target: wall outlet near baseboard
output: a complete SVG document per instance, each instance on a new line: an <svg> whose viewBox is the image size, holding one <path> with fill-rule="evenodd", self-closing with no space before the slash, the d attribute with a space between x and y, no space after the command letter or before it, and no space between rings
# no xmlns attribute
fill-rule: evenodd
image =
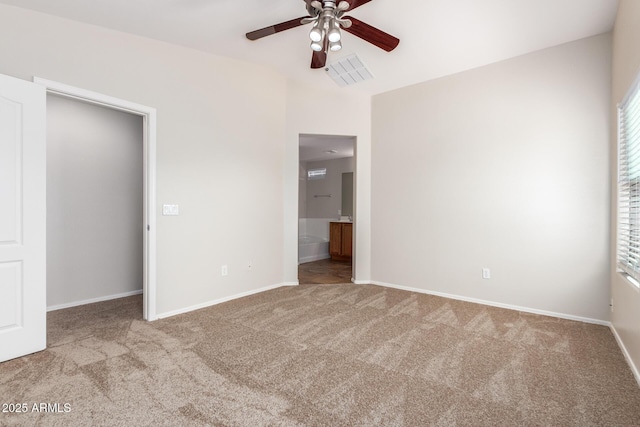
<svg viewBox="0 0 640 427"><path fill-rule="evenodd" d="M485 279L490 279L491 277L491 272L490 268L483 268L482 271L482 278Z"/></svg>
<svg viewBox="0 0 640 427"><path fill-rule="evenodd" d="M227 265L222 265L221 268L221 276L227 276L228 274L228 269Z"/></svg>

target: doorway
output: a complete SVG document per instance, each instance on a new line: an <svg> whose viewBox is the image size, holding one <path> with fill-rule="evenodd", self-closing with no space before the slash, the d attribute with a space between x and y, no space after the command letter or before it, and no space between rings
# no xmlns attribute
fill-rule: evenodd
<svg viewBox="0 0 640 427"><path fill-rule="evenodd" d="M112 116L126 117L133 125L139 124L139 158L138 171L133 173L139 173L139 187L133 191L125 190L126 186L114 190L109 203L98 208L94 213L103 210L103 222L109 222L121 213L118 207L119 200L123 202L127 199L136 198L140 204L139 209L139 216L134 225L118 225L117 227L138 228L136 247L140 249L136 274L140 275L142 290L139 289L140 280L137 285L138 289L125 289L116 287L106 291L104 295L86 299L79 298L80 304L100 301L143 293L143 319L156 320L155 281L155 216L154 212L155 200L155 114L155 109L105 95L34 77L34 82L46 87L48 101L60 102L72 100L101 109ZM108 271L111 257L107 254L100 254L100 263L105 264L101 267ZM105 227L94 215L90 220L89 229ZM60 205L60 209L83 209L82 203L73 207L64 201ZM99 203L105 194L100 193L93 199ZM100 239L94 239L91 246L100 247ZM82 163L82 158L76 158L76 162ZM109 177L109 171L103 171L105 176ZM80 305L70 302L66 306ZM58 308L63 308L61 304L54 304ZM102 190L94 189L98 192L105 191L104 186ZM86 155L96 155L95 151Z"/></svg>
<svg viewBox="0 0 640 427"><path fill-rule="evenodd" d="M142 294L143 244L143 204L142 117L133 114L53 94L47 94L47 311Z"/></svg>
<svg viewBox="0 0 640 427"><path fill-rule="evenodd" d="M298 284L347 283L353 281L353 263L355 251L353 234L355 170L355 149L356 137L352 136L299 134L298 224Z"/></svg>

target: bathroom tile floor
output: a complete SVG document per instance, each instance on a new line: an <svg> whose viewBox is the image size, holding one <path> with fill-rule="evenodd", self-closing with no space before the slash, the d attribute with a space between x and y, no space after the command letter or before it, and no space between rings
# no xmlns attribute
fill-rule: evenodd
<svg viewBox="0 0 640 427"><path fill-rule="evenodd" d="M351 261L333 261L329 259L300 264L298 270L299 284L328 284L351 283L352 271L352 266Z"/></svg>

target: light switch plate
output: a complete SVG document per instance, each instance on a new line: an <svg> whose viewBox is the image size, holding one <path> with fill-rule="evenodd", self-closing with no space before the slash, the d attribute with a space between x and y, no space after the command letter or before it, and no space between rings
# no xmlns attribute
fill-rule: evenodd
<svg viewBox="0 0 640 427"><path fill-rule="evenodd" d="M179 205L175 204L164 204L163 207L162 214L166 216L171 215L179 215Z"/></svg>

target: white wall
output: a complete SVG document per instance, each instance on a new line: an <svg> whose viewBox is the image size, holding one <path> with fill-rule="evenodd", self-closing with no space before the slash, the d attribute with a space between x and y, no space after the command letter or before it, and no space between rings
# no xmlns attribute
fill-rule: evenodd
<svg viewBox="0 0 640 427"><path fill-rule="evenodd" d="M335 92L318 90L314 87L300 82L290 81L287 83L286 116L286 144L284 156L284 263L284 278L286 283L297 283L298 219L299 134L307 134L355 136L356 177L355 212L354 228L355 240L354 278L358 282L367 282L370 277L370 238L371 228L370 217L371 171L370 167L371 157L371 120L370 97L352 92L347 89L336 88ZM326 120L319 120L318 117L330 117ZM327 116L322 111L331 112Z"/></svg>
<svg viewBox="0 0 640 427"><path fill-rule="evenodd" d="M0 73L28 80L36 76L157 108L157 310L160 315L173 312L283 282L283 183L287 87L283 77L269 69L153 40L122 33L13 7L0 5ZM180 216L160 216L161 205L167 203L180 204ZM223 278L219 272L222 264L228 265L229 275ZM297 159L293 171L293 180L297 183ZM294 205L294 230L296 222L297 205ZM248 260L252 262L252 270L246 270Z"/></svg>
<svg viewBox="0 0 640 427"><path fill-rule="evenodd" d="M640 71L640 3L636 0L620 0L613 37L613 68L611 110L612 123L611 136L611 175L612 193L617 196L617 104L622 101L629 88ZM640 294L637 289L616 271L616 234L617 220L616 198L614 196L611 213L612 223L611 236L611 293L613 305L613 311L611 315L612 324L633 367L636 378L640 381L638 370L640 366Z"/></svg>
<svg viewBox="0 0 640 427"><path fill-rule="evenodd" d="M375 96L372 103L372 277L373 281L490 302L600 321L608 321L609 281L609 115L611 35L601 35L447 77ZM484 281L481 276L482 267L491 268L492 278Z"/></svg>
<svg viewBox="0 0 640 427"><path fill-rule="evenodd" d="M49 95L47 99L47 306L52 307L143 290L143 163L142 159L143 127L142 117L70 99Z"/></svg>

